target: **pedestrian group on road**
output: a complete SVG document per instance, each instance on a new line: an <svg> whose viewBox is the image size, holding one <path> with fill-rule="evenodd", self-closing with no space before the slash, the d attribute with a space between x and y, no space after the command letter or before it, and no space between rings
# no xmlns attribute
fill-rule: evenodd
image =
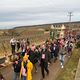
<svg viewBox="0 0 80 80"><path fill-rule="evenodd" d="M64 68L65 57L67 54L69 58L72 54L73 46L74 43L71 41L67 41L69 40L62 38L64 39L59 39L51 40L49 39L45 41L45 43L38 45L36 45L32 44L31 46L29 39L27 39L27 42L25 39L17 40L14 38L13 37L10 41L12 54L13 58L12 65L13 65L13 69L14 73L13 78L12 80L33 80L32 75L33 77L32 72L37 73L38 73L38 67L42 68L41 69L41 74L42 78L41 76L40 80L44 80L46 76L47 73L47 77L48 76L50 72L49 69L49 65L53 62L55 63L59 58L60 62L61 68ZM0 80L4 80L5 79L0 79ZM46 75L45 73L46 71Z"/></svg>

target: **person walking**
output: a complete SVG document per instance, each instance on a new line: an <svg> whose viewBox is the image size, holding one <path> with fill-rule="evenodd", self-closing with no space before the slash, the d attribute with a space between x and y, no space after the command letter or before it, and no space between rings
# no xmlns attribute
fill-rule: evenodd
<svg viewBox="0 0 80 80"><path fill-rule="evenodd" d="M45 76L44 70L45 71L46 71L48 76L49 72L48 67L48 55L45 45L42 46L41 58L40 63L42 76L41 80L44 80Z"/></svg>
<svg viewBox="0 0 80 80"><path fill-rule="evenodd" d="M17 53L19 51L20 47L20 41L18 39L16 43L17 45Z"/></svg>
<svg viewBox="0 0 80 80"><path fill-rule="evenodd" d="M29 53L29 60L32 62L35 69L35 72L37 72L37 68L36 63L38 62L37 58L38 60L37 56L37 52L35 51L36 49L35 45L32 45L31 49Z"/></svg>
<svg viewBox="0 0 80 80"><path fill-rule="evenodd" d="M17 59L19 58L16 58L13 63L13 64L14 73L13 80L19 80L20 71L21 67L21 61Z"/></svg>
<svg viewBox="0 0 80 80"><path fill-rule="evenodd" d="M12 54L16 54L15 53L16 42L15 38L12 38L10 41L11 46L12 50Z"/></svg>
<svg viewBox="0 0 80 80"><path fill-rule="evenodd" d="M72 43L68 41L67 46L68 57L70 57L72 54L73 44Z"/></svg>
<svg viewBox="0 0 80 80"><path fill-rule="evenodd" d="M59 49L58 45L54 43L53 49L54 57L54 62L56 62L58 56L59 50Z"/></svg>
<svg viewBox="0 0 80 80"><path fill-rule="evenodd" d="M66 50L64 46L64 44L60 49L60 53L59 51L60 54L59 58L60 56L61 68L64 68L64 62L65 58Z"/></svg>
<svg viewBox="0 0 80 80"><path fill-rule="evenodd" d="M28 38L27 39L27 46L31 45L30 44L30 42Z"/></svg>
<svg viewBox="0 0 80 80"><path fill-rule="evenodd" d="M33 65L28 58L29 57L26 53L25 56L24 55L23 60L21 64L20 77L21 80L32 80L32 73Z"/></svg>
<svg viewBox="0 0 80 80"><path fill-rule="evenodd" d="M24 52L25 52L26 43L25 39L22 39L21 42L21 51Z"/></svg>

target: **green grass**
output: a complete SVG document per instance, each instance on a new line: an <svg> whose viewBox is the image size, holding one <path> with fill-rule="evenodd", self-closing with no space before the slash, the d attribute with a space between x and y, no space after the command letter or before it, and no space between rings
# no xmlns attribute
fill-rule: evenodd
<svg viewBox="0 0 80 80"><path fill-rule="evenodd" d="M80 49L75 49L73 52L73 53L67 64L66 64L64 69L62 70L60 75L58 76L56 80L74 80L75 76L78 63L80 55L79 50Z"/></svg>

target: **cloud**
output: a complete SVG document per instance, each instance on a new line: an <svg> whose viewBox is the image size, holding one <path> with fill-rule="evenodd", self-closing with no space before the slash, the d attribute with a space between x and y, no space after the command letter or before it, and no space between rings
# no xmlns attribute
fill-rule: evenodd
<svg viewBox="0 0 80 80"><path fill-rule="evenodd" d="M73 19L72 17L73 21L78 20L80 20L79 15L80 17L80 0L65 0L67 1L63 0L1 0L0 3L0 28L6 28L7 26L7 28L23 25L28 25L37 24L46 23L59 22L68 21L68 12L72 11L74 16L73 15Z"/></svg>

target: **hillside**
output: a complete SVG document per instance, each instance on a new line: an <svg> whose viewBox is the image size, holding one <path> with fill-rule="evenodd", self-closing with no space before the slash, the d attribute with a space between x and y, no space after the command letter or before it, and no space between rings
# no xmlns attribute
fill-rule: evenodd
<svg viewBox="0 0 80 80"><path fill-rule="evenodd" d="M7 30L1 30L0 33L1 34L0 37L0 43L1 41L0 46L0 55L4 55L6 52L11 53L11 52L10 48L11 50L10 46L10 42L9 42L12 37L15 37L15 39L25 39L25 41L28 37L30 41L30 42L35 44L36 43L42 42L46 40L48 37L49 39L49 34L48 30L46 34L44 33L46 32L45 28L39 27L38 28L34 27L29 27L31 28L27 27L23 28L24 27L20 28L16 28ZM47 28L46 27L46 29L47 29Z"/></svg>
<svg viewBox="0 0 80 80"><path fill-rule="evenodd" d="M1 55L6 52L10 53L10 43L9 42L12 37L15 37L17 39L24 39L22 38L26 39L29 38L30 42L33 43L37 43L45 41L48 37L49 39L49 33L51 25L53 25L57 27L59 27L63 24L68 28L74 28L74 29L78 27L80 27L80 22L72 22L70 23L66 22L68 23L64 22L66 23L61 23L47 24L40 25L28 26L24 26L16 27L12 29L2 30L0 30L0 53L1 51L0 55Z"/></svg>

